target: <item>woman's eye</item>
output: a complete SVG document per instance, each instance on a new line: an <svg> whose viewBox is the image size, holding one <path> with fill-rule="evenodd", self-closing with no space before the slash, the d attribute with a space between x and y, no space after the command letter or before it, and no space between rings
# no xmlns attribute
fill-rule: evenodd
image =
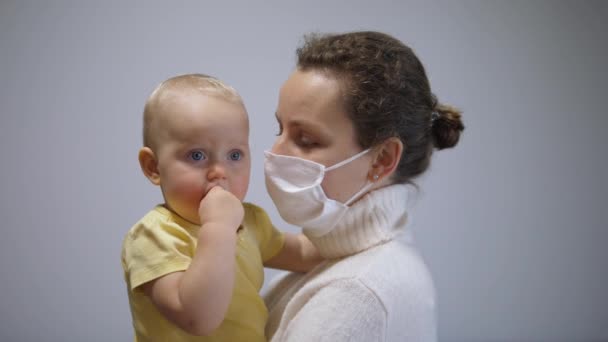
<svg viewBox="0 0 608 342"><path fill-rule="evenodd" d="M229 156L231 160L236 161L240 160L242 157L242 155L240 151L232 151Z"/></svg>
<svg viewBox="0 0 608 342"><path fill-rule="evenodd" d="M203 152L201 151L192 151L190 154L190 158L193 160L197 161L204 160L205 158L205 156Z"/></svg>
<svg viewBox="0 0 608 342"><path fill-rule="evenodd" d="M283 129L281 125L279 123L279 130L277 134L276 135L276 136L280 136L283 132Z"/></svg>
<svg viewBox="0 0 608 342"><path fill-rule="evenodd" d="M306 135L301 135L299 139L299 144L304 147L311 147L315 145L315 141L310 137Z"/></svg>

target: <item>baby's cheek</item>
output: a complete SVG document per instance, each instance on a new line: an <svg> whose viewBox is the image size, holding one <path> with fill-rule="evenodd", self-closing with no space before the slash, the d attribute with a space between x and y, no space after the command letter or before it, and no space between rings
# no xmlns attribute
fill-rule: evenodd
<svg viewBox="0 0 608 342"><path fill-rule="evenodd" d="M180 182L176 190L176 191L182 195L179 195L185 199L200 201L204 195L204 183L190 180L188 181Z"/></svg>
<svg viewBox="0 0 608 342"><path fill-rule="evenodd" d="M231 183L231 187L230 192L242 201L246 195L248 189L249 181L248 177L244 178L242 178L235 181Z"/></svg>

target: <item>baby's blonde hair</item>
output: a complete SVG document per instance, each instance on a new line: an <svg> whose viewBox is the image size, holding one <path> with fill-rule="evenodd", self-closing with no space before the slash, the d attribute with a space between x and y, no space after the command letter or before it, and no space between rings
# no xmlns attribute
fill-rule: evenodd
<svg viewBox="0 0 608 342"><path fill-rule="evenodd" d="M175 94L175 92L192 91L198 91L206 95L217 96L229 102L242 103L242 99L236 90L215 77L203 74L184 74L167 79L158 85L147 99L144 109L143 122L143 142L144 146L153 148L154 135L153 122L158 115L157 113L159 104L169 96Z"/></svg>

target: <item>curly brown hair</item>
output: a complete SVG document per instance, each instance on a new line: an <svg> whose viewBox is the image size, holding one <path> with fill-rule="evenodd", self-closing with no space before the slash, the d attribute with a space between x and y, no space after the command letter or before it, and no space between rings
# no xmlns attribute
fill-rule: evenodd
<svg viewBox="0 0 608 342"><path fill-rule="evenodd" d="M378 32L365 31L340 34L312 34L305 36L304 44L297 49L298 67L302 70L315 70L326 73L338 79L342 84L344 96L344 105L354 125L359 143L362 148L368 148L384 142L387 138L398 137L404 145L403 154L392 181L405 184L428 169L433 148L442 149L455 146L464 127L461 118L461 111L449 105L440 104L432 92L423 66L412 50L397 39L389 35Z"/></svg>

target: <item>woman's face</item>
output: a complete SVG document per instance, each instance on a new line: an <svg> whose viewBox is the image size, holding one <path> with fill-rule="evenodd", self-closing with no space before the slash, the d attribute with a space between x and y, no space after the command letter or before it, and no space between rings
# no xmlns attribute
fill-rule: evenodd
<svg viewBox="0 0 608 342"><path fill-rule="evenodd" d="M341 85L339 81L323 73L312 70L307 71L295 70L283 85L280 91L276 115L279 126L279 134L272 148L272 152L277 154L298 157L316 162L329 167L354 155L363 150L357 143L354 126L343 105ZM372 161L372 153L368 153L355 160L334 170L328 171L325 175L322 186L327 196L341 202L345 202L365 185L370 173Z"/></svg>

